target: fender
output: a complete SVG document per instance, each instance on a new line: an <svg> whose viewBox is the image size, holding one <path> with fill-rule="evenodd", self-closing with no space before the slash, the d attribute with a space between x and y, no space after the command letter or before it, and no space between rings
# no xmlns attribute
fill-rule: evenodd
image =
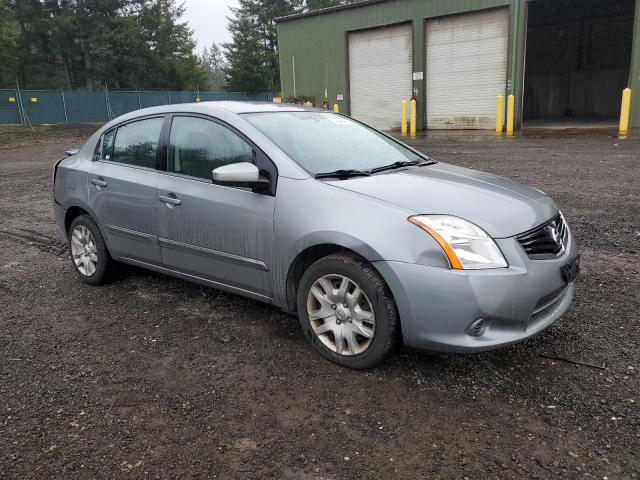
<svg viewBox="0 0 640 480"><path fill-rule="evenodd" d="M100 221L98 217L88 203L82 199L78 197L67 200L63 203L55 202L61 205L64 210L64 214L65 218L68 210L75 207L80 208L88 213L91 217L98 227L109 252L111 251L109 243L109 237L106 232L108 232L104 224ZM63 232L63 233L68 241L67 236L68 232Z"/></svg>
<svg viewBox="0 0 640 480"><path fill-rule="evenodd" d="M369 244L354 236L338 231L323 230L309 233L299 239L286 251L276 251L273 273L274 295L273 303L285 309L289 309L289 303L288 280L297 261L304 252L314 248L324 246L328 248L335 247L351 251L372 263L378 260L382 260L380 253Z"/></svg>

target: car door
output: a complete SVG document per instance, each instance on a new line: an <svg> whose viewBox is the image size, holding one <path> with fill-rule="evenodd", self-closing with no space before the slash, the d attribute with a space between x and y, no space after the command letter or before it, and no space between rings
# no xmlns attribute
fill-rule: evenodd
<svg viewBox="0 0 640 480"><path fill-rule="evenodd" d="M268 297L272 296L272 284L270 272L273 254L273 222L277 173L275 166L261 151L239 132L227 125L210 117L174 115L171 120L170 133L165 137L167 146L164 150L164 173L158 181L158 213L159 239L164 265L168 268L216 283ZM214 168L237 162L251 162L257 165L263 175L272 180L269 192L259 193L243 188L236 188L212 184L211 173Z"/></svg>
<svg viewBox="0 0 640 480"><path fill-rule="evenodd" d="M89 203L104 228L111 254L116 257L126 258L152 264L161 265L161 255L159 246L156 213L157 200L156 185L158 177L159 153L159 141L165 116L158 116L125 123L104 133L89 174Z"/></svg>

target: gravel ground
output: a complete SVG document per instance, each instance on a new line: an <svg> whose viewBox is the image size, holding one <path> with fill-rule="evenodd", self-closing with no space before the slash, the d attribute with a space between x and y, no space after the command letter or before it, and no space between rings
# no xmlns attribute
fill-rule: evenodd
<svg viewBox="0 0 640 480"><path fill-rule="evenodd" d="M605 133L545 132L509 139L442 134L410 141L436 159L501 174L543 189L557 200L577 236L584 264L573 306L553 328L522 345L467 357L401 350L382 367L371 371L350 371L324 361L307 345L294 318L266 305L133 268L124 268L121 277L105 287L89 287L75 277L63 238L54 225L51 204L51 166L65 148L79 145L94 127L57 127L26 134L14 129L0 133L0 478L280 478L287 479L472 478L640 478L640 355L639 346L640 138L619 140ZM601 369L551 359L545 356L569 358L605 367Z"/></svg>

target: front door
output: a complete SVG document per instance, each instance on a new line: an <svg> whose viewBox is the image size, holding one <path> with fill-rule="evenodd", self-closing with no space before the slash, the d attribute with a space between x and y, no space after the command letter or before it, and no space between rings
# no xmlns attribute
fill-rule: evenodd
<svg viewBox="0 0 640 480"><path fill-rule="evenodd" d="M236 131L207 117L173 116L166 157L166 170L157 183L159 240L164 265L170 269L220 284L270 297L273 291L270 272L273 253L273 220L275 199L273 195L256 193L246 189L214 185L211 180L211 171L220 166L238 162L253 162L260 168L262 162L271 162Z"/></svg>
<svg viewBox="0 0 640 480"><path fill-rule="evenodd" d="M161 261L156 214L156 184L159 174L156 168L158 156L158 145L164 117L154 117L125 124L107 131L103 136L100 150L89 174L89 203L104 228L111 254L116 257L127 258L147 263L160 265Z"/></svg>

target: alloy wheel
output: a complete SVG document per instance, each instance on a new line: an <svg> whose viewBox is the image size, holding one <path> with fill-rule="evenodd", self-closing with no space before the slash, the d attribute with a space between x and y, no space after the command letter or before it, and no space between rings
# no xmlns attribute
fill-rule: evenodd
<svg viewBox="0 0 640 480"><path fill-rule="evenodd" d="M319 340L327 347L337 354L349 356L361 354L370 346L375 334L375 314L369 298L358 284L349 278L339 274L330 274L320 278L313 283L307 298L307 312L310 323Z"/></svg>
<svg viewBox="0 0 640 480"><path fill-rule="evenodd" d="M71 237L71 251L73 260L76 267L81 274L88 277L92 276L96 271L98 262L97 249L94 238L90 230L83 225L77 225L72 232Z"/></svg>

